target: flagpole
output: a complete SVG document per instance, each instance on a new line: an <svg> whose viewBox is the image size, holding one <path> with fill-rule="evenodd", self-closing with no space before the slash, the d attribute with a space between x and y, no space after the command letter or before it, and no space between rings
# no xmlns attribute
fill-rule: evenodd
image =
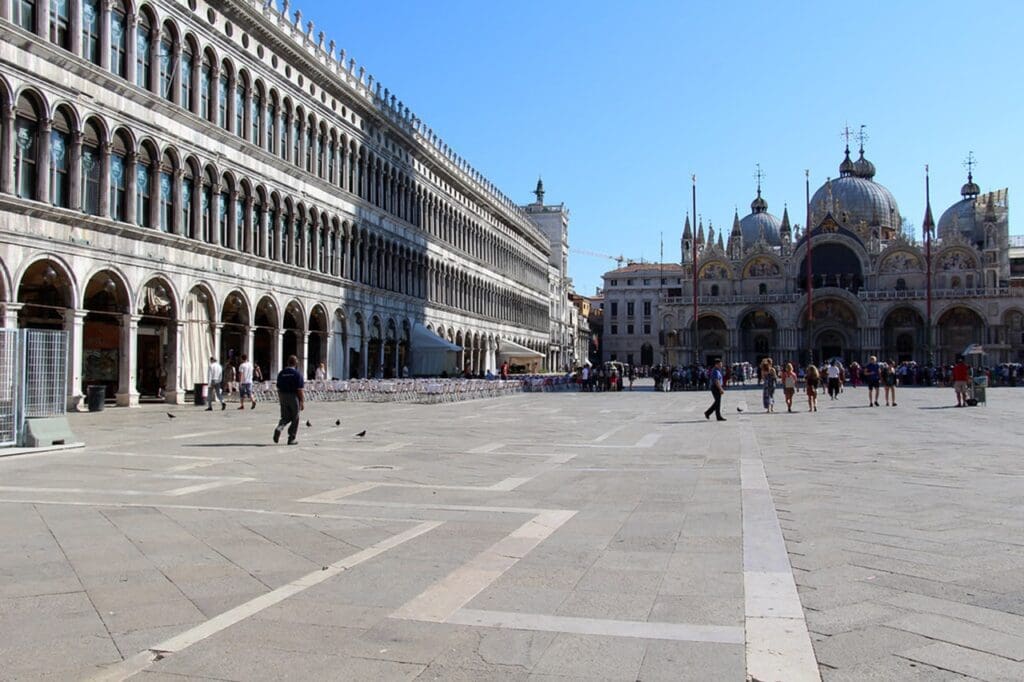
<svg viewBox="0 0 1024 682"><path fill-rule="evenodd" d="M699 337L698 314L698 253L697 230L696 195L696 174L691 175L692 183L692 206L694 223L693 242L693 261L692 272L693 306L693 349L694 365L699 365Z"/></svg>
<svg viewBox="0 0 1024 682"><path fill-rule="evenodd" d="M807 249L806 260L807 306L807 346L809 362L814 363L813 342L812 336L814 319L813 308L813 279L812 256L812 239L811 210L809 196L809 169L805 169L806 232L806 245Z"/></svg>
<svg viewBox="0 0 1024 682"><path fill-rule="evenodd" d="M659 294L657 312L659 318L661 317L661 308L663 301L663 296L664 274L663 270L664 262L664 252L663 231L659 233L660 248L659 251ZM661 357L661 363L665 364L665 331L663 328L663 324L660 319L658 321L659 334L659 345Z"/></svg>
<svg viewBox="0 0 1024 682"><path fill-rule="evenodd" d="M927 367L930 368L934 363L932 316L932 273L931 242L934 223L930 206L930 185L929 168L926 163L925 167L926 177L926 210L923 228L924 228L926 259L926 323L927 327L926 340L926 359Z"/></svg>

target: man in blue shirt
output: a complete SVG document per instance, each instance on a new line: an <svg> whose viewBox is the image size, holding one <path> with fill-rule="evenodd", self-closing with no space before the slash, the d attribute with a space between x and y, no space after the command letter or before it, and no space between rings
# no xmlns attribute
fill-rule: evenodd
<svg viewBox="0 0 1024 682"><path fill-rule="evenodd" d="M710 407L705 411L704 415L706 419L710 419L712 412L716 415L716 421L727 421L721 414L721 398L725 388L724 377L722 367L722 360L719 358L715 360L714 366L709 375L709 382L714 401Z"/></svg>
<svg viewBox="0 0 1024 682"><path fill-rule="evenodd" d="M304 408L304 379L298 368L298 358L292 354L288 359L286 368L280 371L277 378L277 388L279 396L280 414L280 420L273 434L273 441L278 444L281 433L287 425L288 429L288 445L295 445L299 424L299 414Z"/></svg>

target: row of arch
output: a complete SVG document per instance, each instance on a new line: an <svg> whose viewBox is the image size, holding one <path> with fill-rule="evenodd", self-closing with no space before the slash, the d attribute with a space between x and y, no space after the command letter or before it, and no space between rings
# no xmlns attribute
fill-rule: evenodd
<svg viewBox="0 0 1024 682"><path fill-rule="evenodd" d="M200 280L182 285L164 274L150 273L133 282L115 266L100 264L79 281L59 256L45 255L29 261L14 277L13 296L9 297L6 270L0 262L3 281L2 297L8 325L24 328L63 329L71 336L69 395L82 395L86 385L106 385L108 396L129 405L141 396L180 401L193 385L205 383L209 356L236 363L242 354L248 355L268 379L273 377L288 356L296 354L309 379L323 363L329 378L392 377L405 373L416 350L411 333L415 320L403 315L294 297L282 298L270 292L254 292L246 287L224 288ZM427 328L463 349L445 371L481 373L497 369L498 334L455 325L431 324ZM544 342L520 337L512 340L539 351Z"/></svg>
<svg viewBox="0 0 1024 682"><path fill-rule="evenodd" d="M512 288L424 253L422 246L377 233L270 187L216 167L148 137L140 140L127 127L110 128L102 118L92 115L79 125L77 113L69 104L58 104L51 119L43 118L46 107L39 94L29 89L20 94L9 126L4 125L3 148L11 182L2 185L19 196L176 235L443 305L479 315L532 327L542 327L548 314L545 306Z"/></svg>
<svg viewBox="0 0 1024 682"><path fill-rule="evenodd" d="M181 29L173 18L161 18L159 9L151 3L134 4L120 0L74 0L56 3L38 3L33 0L9 0L12 23L49 40L147 91L240 138L329 185L351 193L402 220L412 224L470 256L511 277L526 277L529 285L540 288L546 277L541 262L523 256L531 247L509 227L502 233L488 228L421 183L403 166L392 162L365 144L357 137L283 93L225 55L221 56L212 44L202 45L194 32Z"/></svg>

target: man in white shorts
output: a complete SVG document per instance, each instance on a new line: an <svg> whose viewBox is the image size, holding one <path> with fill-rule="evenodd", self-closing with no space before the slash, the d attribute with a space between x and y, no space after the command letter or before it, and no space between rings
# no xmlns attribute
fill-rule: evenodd
<svg viewBox="0 0 1024 682"><path fill-rule="evenodd" d="M248 359L246 354L241 354L241 363L238 368L237 376L239 385L240 405L239 409L244 411L246 397L248 397L251 403L251 409L255 409L256 403L253 394L253 365Z"/></svg>

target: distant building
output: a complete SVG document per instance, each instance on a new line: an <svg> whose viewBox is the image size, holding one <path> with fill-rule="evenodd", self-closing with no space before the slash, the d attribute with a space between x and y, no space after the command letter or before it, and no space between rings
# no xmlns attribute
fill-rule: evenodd
<svg viewBox="0 0 1024 682"><path fill-rule="evenodd" d="M682 293L682 280L685 271L678 263L631 263L604 274L604 301L601 357L603 361L616 360L635 365L649 365L677 361L676 355L666 356L667 334L675 334L674 318L664 318L662 300L676 300Z"/></svg>

